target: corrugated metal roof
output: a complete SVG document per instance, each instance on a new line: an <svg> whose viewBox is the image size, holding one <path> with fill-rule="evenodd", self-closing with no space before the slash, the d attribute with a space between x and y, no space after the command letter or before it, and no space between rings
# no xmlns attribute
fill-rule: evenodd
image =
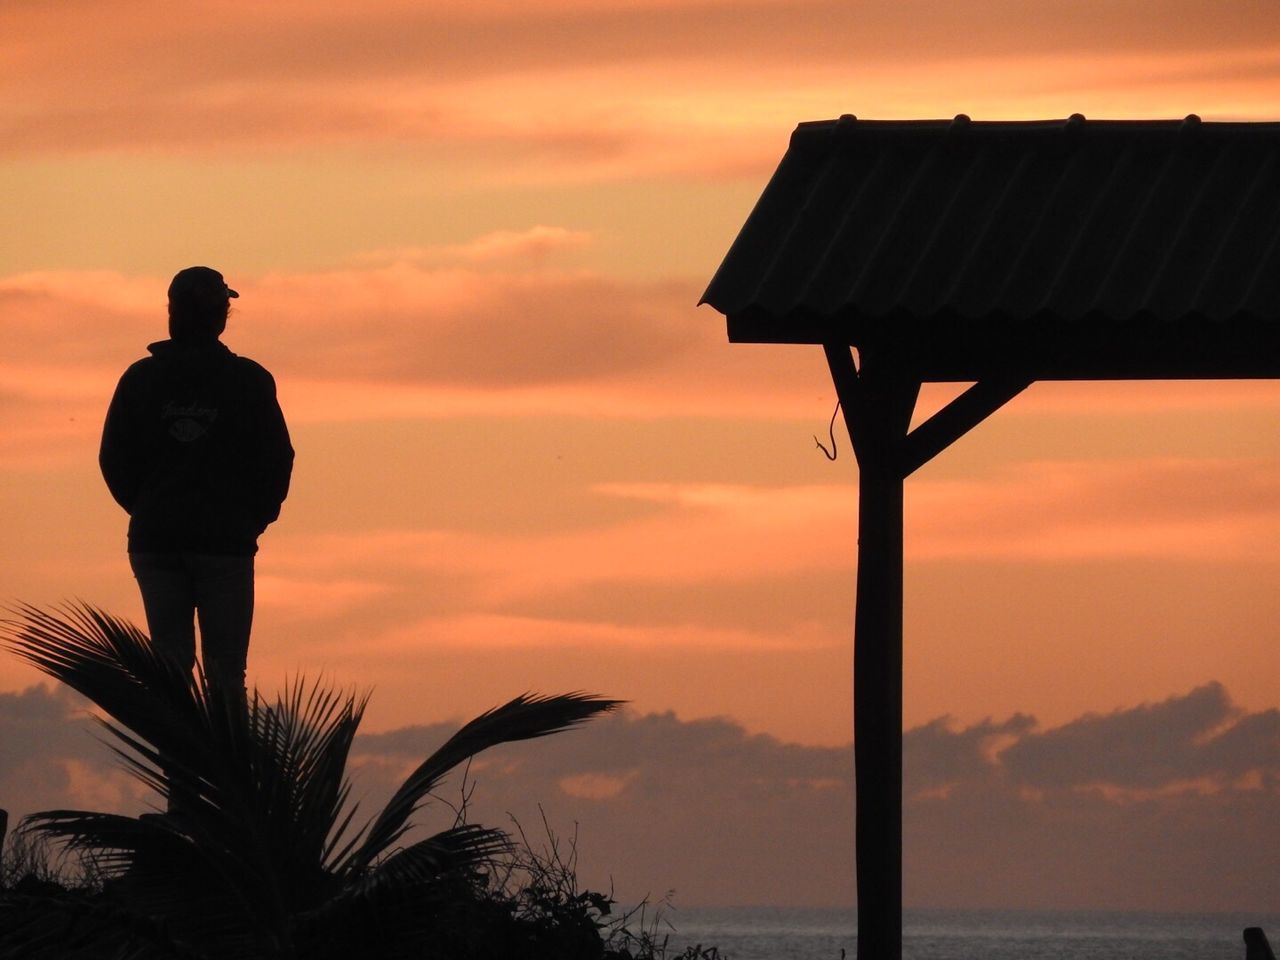
<svg viewBox="0 0 1280 960"><path fill-rule="evenodd" d="M1088 121L1078 115L1066 120L1012 122L855 120L801 123L776 171L702 299L728 316L730 339L740 342L847 342L860 348L892 350L928 380L971 380L1018 362L1037 378L1280 377L1280 123L1204 123L1194 116L1181 121Z"/></svg>

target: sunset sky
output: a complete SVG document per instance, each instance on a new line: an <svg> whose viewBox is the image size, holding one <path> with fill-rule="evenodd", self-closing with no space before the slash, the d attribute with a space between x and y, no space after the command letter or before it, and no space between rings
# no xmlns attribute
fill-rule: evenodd
<svg viewBox="0 0 1280 960"><path fill-rule="evenodd" d="M512 754L562 771L537 781L584 824L583 854L630 886L674 887L703 902L839 901L851 889L848 746L857 471L843 435L835 464L815 448L836 402L820 348L728 345L722 316L695 304L800 122L851 113L870 118L1129 118L1280 119L1280 7L1265 0L1078 0L1044 5L1016 0L370 0L366 3L54 0L0 5L0 510L0 598L46 605L77 597L143 622L124 550L126 518L103 487L95 460L103 415L119 373L164 334L165 287L177 268L208 263L239 290L224 342L273 371L298 455L290 499L262 540L250 681L272 691L298 672L373 691L362 760L375 795L445 727L524 691L588 690L631 701L627 715ZM1228 907L1272 880L1280 798L1280 383L1037 384L907 482L906 695L909 902L1090 905L1086 887L1120 905ZM22 813L42 805L139 803L76 720L76 706L7 655L0 658L0 804ZM1129 875L1102 854L1140 858L1165 826L1185 839L1164 870ZM1044 836L1093 835L1096 851L1065 843L1053 879L1033 874ZM1003 811L962 851L922 840L967 830L966 810ZM1203 878L1229 849L1242 853L1200 888L1165 889L1170 877ZM669 845L626 838L662 815ZM990 883L966 878L980 847ZM756 825L727 831L725 809ZM786 839L817 819L829 832ZM926 389L922 412L950 395Z"/></svg>

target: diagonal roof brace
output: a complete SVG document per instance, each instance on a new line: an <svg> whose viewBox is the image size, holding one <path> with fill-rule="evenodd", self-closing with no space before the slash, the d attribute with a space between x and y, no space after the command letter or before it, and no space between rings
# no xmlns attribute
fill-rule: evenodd
<svg viewBox="0 0 1280 960"><path fill-rule="evenodd" d="M905 413L905 421L889 425L889 430L899 438L895 458L902 478L909 476L1028 387L1033 380L1015 376L991 376L975 383L924 422L908 432L909 425L920 383L909 380L899 380L902 399L895 407L899 421ZM824 349L856 458L861 466L869 442L864 384L849 348L841 344L824 344Z"/></svg>
<svg viewBox="0 0 1280 960"><path fill-rule="evenodd" d="M1032 381L1024 379L991 377L977 382L908 434L905 439L902 463L903 477L910 475L1029 386Z"/></svg>

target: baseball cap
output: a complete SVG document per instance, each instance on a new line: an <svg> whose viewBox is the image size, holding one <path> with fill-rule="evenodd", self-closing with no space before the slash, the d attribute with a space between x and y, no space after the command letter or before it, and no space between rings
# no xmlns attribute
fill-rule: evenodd
<svg viewBox="0 0 1280 960"><path fill-rule="evenodd" d="M238 298L239 294L227 285L221 273L206 266L192 266L179 271L173 278L168 289L169 300L216 295L224 295L229 298Z"/></svg>

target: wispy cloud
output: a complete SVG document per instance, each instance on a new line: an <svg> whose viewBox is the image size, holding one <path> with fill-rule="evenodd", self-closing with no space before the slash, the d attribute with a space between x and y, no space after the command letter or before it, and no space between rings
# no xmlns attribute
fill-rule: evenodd
<svg viewBox="0 0 1280 960"><path fill-rule="evenodd" d="M278 613L288 620L323 620L379 600L391 589L387 584L374 581L331 579L316 581L267 575L255 578L255 605Z"/></svg>
<svg viewBox="0 0 1280 960"><path fill-rule="evenodd" d="M595 3L567 0L532 7L496 0L466 6L386 0L362 7L359 16L284 5L267 13L244 6L222 9L216 23L180 24L152 2L104 3L94 7L11 5L0 18L7 99L0 120L8 155L151 150L195 154L357 143L432 144L466 152L493 176L555 178L571 168L578 178L740 172L744 156L753 170L767 173L775 134L800 118L840 114L999 113L1081 109L1098 113L1204 111L1256 115L1266 111L1280 31L1262 6L1239 1L1209 9L1184 0L1036 5L990 0L950 4L878 1L853 7L834 1L733 3L672 0Z"/></svg>
<svg viewBox="0 0 1280 960"><path fill-rule="evenodd" d="M1107 557L1217 559L1266 556L1260 545L1280 526L1280 514L1274 494L1280 486L1280 467L1268 460L1157 459L1093 462L1032 462L999 469L982 479L912 483L907 522L908 557L920 560L981 556L1032 561L1083 560Z"/></svg>
<svg viewBox="0 0 1280 960"><path fill-rule="evenodd" d="M299 538L276 545L276 558L283 568L310 572L360 570L372 565L416 571L451 570L473 576L491 600L528 596L595 583L743 581L762 576L852 569L857 502L846 484L780 487L670 483L666 484L605 484L575 491L578 497L594 492L657 503L654 510L619 520L606 513L582 529L507 534L460 529L406 530ZM906 531L907 562L969 559L1050 562L1129 558L1255 561L1268 555L1262 547L1280 530L1280 508L1276 507L1280 473L1270 461L1153 461L1118 462L1042 462L996 471L994 476L966 481L920 481L911 483ZM583 500L584 519L592 508Z"/></svg>
<svg viewBox="0 0 1280 960"><path fill-rule="evenodd" d="M570 229L562 226L536 225L522 230L500 230L484 234L464 243L417 247L392 248L356 253L351 258L354 263L364 265L400 263L420 264L461 263L477 265L543 262L556 255L586 247L594 240L590 231Z"/></svg>
<svg viewBox="0 0 1280 960"><path fill-rule="evenodd" d="M572 258L593 244L590 232L560 225L487 232L460 243L373 251L341 269L234 277L240 292L226 337L233 349L260 360L277 374L291 423L495 417L523 419L556 416L620 419L679 417L808 421L807 434L821 432L834 399L821 353L816 347L728 346L719 315L694 308L699 285L691 280L630 280L572 265ZM45 271L0 277L0 325L8 350L0 366L5 386L0 402L0 458L46 457L73 438L92 444L115 379L151 340L164 337L164 278L96 271ZM1173 409L1191 412L1266 411L1280 405L1280 396L1266 384L1037 385L999 414L1000 424L1057 416L1063 430L1078 429L1079 419L1169 415ZM922 410L941 402L945 388L927 391Z"/></svg>
<svg viewBox="0 0 1280 960"><path fill-rule="evenodd" d="M381 264L317 272L234 278L240 293L225 339L234 349L264 362L277 376L291 423L455 417L473 415L525 418L550 415L628 419L695 415L738 416L753 413L773 419L811 408L814 374L823 372L817 349L771 357L760 350L726 350L719 318L695 310L696 285L686 281L630 281L583 269L554 266L548 259L587 244L584 230L536 227L482 235L467 243L426 249ZM0 328L7 344L0 412L5 424L0 456L13 461L46 454L71 432L82 446L95 443L105 404L121 371L165 334L164 279L99 272L51 271L0 278Z"/></svg>

